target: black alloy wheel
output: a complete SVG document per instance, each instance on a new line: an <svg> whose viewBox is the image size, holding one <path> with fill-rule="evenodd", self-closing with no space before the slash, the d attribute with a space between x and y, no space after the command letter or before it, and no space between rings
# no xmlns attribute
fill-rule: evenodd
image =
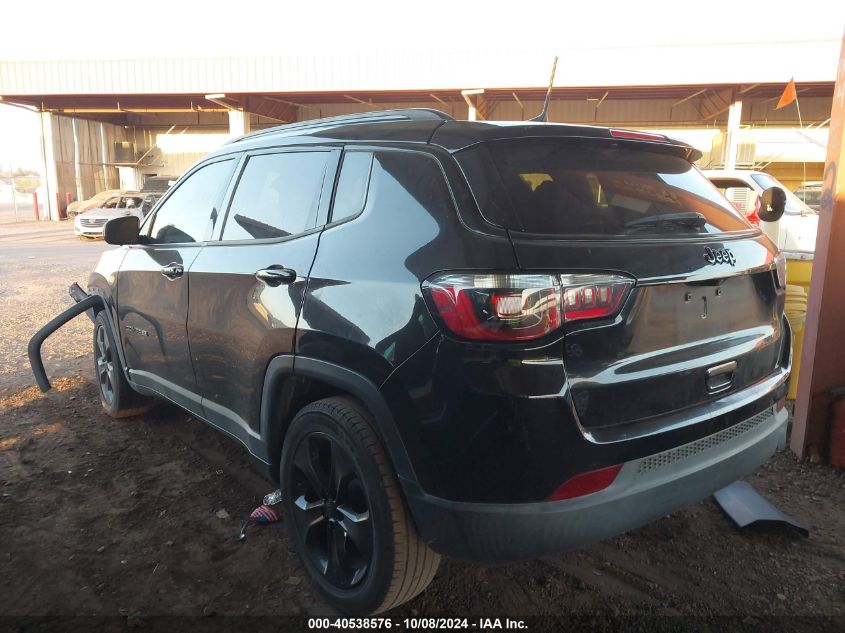
<svg viewBox="0 0 845 633"><path fill-rule="evenodd" d="M118 351L109 322L105 314L101 310L95 318L93 341L94 367L98 388L100 402L106 413L115 418L123 418L138 415L148 410L152 403L151 399L136 392L127 381L124 375Z"/></svg>
<svg viewBox="0 0 845 633"><path fill-rule="evenodd" d="M115 366L110 338L107 333L106 326L98 323L96 328L95 339L95 356L97 375L101 398L106 405L110 405L114 402L115 394Z"/></svg>
<svg viewBox="0 0 845 633"><path fill-rule="evenodd" d="M350 456L340 444L324 433L316 432L303 437L295 450L293 462L294 520L313 564L333 586L343 589L350 589L362 581L370 565L373 551L373 527L366 492Z"/></svg>
<svg viewBox="0 0 845 633"><path fill-rule="evenodd" d="M375 420L362 403L350 397L338 396L311 403L297 413L285 434L280 465L280 476L284 513L291 540L311 580L327 601L340 611L352 615L364 615L383 612L409 600L425 589L434 577L441 558L421 538L406 506L389 458L375 430Z"/></svg>

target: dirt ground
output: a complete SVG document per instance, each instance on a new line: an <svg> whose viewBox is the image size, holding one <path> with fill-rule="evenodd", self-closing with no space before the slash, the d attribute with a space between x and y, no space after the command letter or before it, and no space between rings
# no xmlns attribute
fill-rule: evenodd
<svg viewBox="0 0 845 633"><path fill-rule="evenodd" d="M25 360L25 344L32 332L68 302L64 289L97 259L95 250L62 267L45 258L18 264L3 256L4 240L0 233L0 568L0 630L96 630L105 621L119 629L165 622L168 631L202 623L232 630L255 630L259 621L280 630L305 627L307 616L334 615L313 591L287 540L284 523L249 530L246 542L237 541L241 521L272 486L253 470L243 447L173 406L161 403L143 417L114 421L100 411L93 379L90 322L83 316L51 343L48 369L56 389L44 395L35 388ZM811 530L806 540L785 528L737 529L710 498L642 528L583 550L516 564L489 566L446 560L428 591L390 614L395 622L407 617L527 618L531 629L585 625L603 629L670 629L845 630L845 476L824 466L798 463L790 452L782 452L747 480L771 501ZM65 619L71 616L113 616L112 620ZM243 622L242 615L273 617ZM61 616L61 620L38 620L32 616ZM32 317L19 316L24 307Z"/></svg>

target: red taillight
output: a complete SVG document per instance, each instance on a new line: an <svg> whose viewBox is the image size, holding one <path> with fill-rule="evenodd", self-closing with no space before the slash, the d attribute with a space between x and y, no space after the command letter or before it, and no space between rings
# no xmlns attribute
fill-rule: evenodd
<svg viewBox="0 0 845 633"><path fill-rule="evenodd" d="M579 497L594 493L609 487L615 480L623 465L612 466L576 475L566 481L557 488L546 500L549 501L555 501Z"/></svg>
<svg viewBox="0 0 845 633"><path fill-rule="evenodd" d="M611 129L610 132L611 136L615 138L620 138L638 140L644 140L665 142L669 139L662 134L637 131L615 129Z"/></svg>
<svg viewBox="0 0 845 633"><path fill-rule="evenodd" d="M554 276L544 275L492 275L448 274L437 277L424 285L446 326L455 334L469 339L517 341L538 338L560 327L559 287Z"/></svg>
<svg viewBox="0 0 845 633"><path fill-rule="evenodd" d="M754 225L759 226L761 221L759 216L760 204L761 203L760 196L755 196L755 200L754 209L750 212L746 214L746 218L750 223Z"/></svg>
<svg viewBox="0 0 845 633"><path fill-rule="evenodd" d="M631 279L617 275L582 274L572 275L497 274L489 275L461 274L444 274L427 281L423 286L441 319L451 332L467 339L501 341L521 341L539 338L559 328L565 322L611 316L619 309L628 290L634 283Z"/></svg>
<svg viewBox="0 0 845 633"><path fill-rule="evenodd" d="M632 284L632 280L621 276L613 275L561 275L564 322L570 322L578 320L608 317L617 311Z"/></svg>

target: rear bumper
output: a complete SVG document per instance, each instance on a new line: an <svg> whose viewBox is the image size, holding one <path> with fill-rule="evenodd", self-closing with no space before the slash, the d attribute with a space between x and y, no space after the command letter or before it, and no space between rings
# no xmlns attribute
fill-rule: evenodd
<svg viewBox="0 0 845 633"><path fill-rule="evenodd" d="M420 532L433 549L445 555L476 560L509 560L530 558L549 553L578 548L635 528L688 505L747 475L763 463L786 442L787 411L767 410L710 436L649 456L625 463L613 484L605 490L572 500L521 504L481 504L453 502L421 493L407 495Z"/></svg>

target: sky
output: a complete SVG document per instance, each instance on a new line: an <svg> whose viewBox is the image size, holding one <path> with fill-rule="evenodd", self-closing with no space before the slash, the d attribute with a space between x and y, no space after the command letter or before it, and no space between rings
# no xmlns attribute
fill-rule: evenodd
<svg viewBox="0 0 845 633"><path fill-rule="evenodd" d="M773 1L745 3L734 0L710 0L706 2L593 0L589 2L427 0L423 2L384 1L358 2L327 0L309 3L146 0L137 3L94 0L41 0L36 13L31 3L11 2L2 8L2 23L20 28L4 28L0 43L0 62L71 59L234 56L405 51L509 50L558 52L566 49L730 43L841 40L845 28L845 3L841 0ZM7 169L10 156L20 165L37 165L40 159L33 136L37 137L38 117L0 104L0 169ZM751 58L736 63L756 63Z"/></svg>
<svg viewBox="0 0 845 633"><path fill-rule="evenodd" d="M144 0L136 3L95 0L41 0L49 19L35 22L31 4L22 2L4 3L3 21L8 24L31 24L34 28L4 29L0 44L0 60L25 60L67 58L187 56L277 54L292 52L445 49L523 49L625 45L767 41L841 38L845 24L845 4L839 0L740 2L736 0L709 0L705 2L596 0L585 2L427 0L414 2L376 0L365 2L322 0L318 3L204 1Z"/></svg>

